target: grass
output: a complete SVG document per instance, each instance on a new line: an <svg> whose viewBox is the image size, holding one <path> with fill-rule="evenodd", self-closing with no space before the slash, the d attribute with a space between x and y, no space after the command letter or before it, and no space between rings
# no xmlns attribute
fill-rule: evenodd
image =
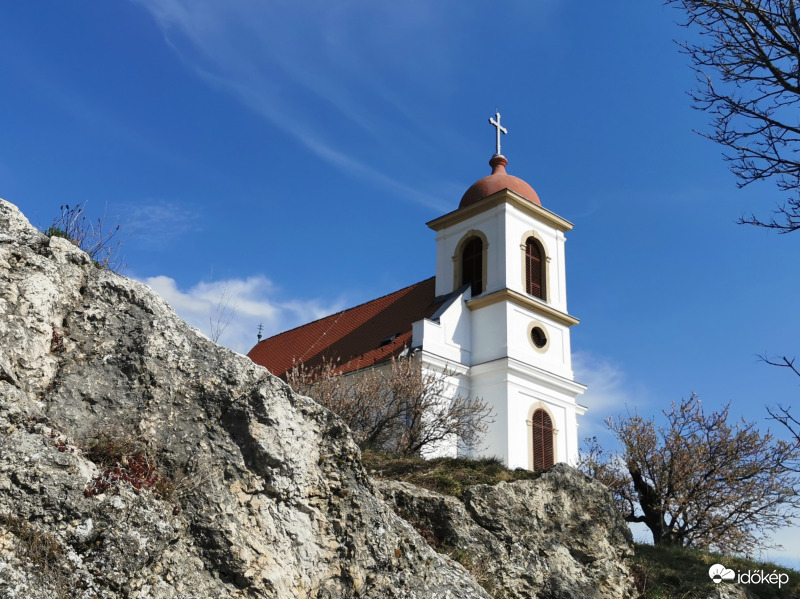
<svg viewBox="0 0 800 599"><path fill-rule="evenodd" d="M503 481L529 480L538 478L540 474L521 469L511 470L506 469L498 458L486 458L474 460L463 458L440 458L429 460L416 457L405 457L366 449L362 453L362 463L370 474L378 478L404 481L435 492L460 498L467 487L477 484L496 484Z"/></svg>
<svg viewBox="0 0 800 599"><path fill-rule="evenodd" d="M724 556L695 549L675 548L636 544L633 568L637 585L644 599L705 599L717 585L712 582L708 573L710 566L719 563L737 572L762 571L766 574L776 573L788 575L789 582L778 588L778 584L744 584L743 586L762 599L792 599L800 596L800 572L765 562L760 562L739 557ZM723 582L719 585L725 585L729 583Z"/></svg>
<svg viewBox="0 0 800 599"><path fill-rule="evenodd" d="M157 499L168 500L172 499L175 485L171 479L164 475L152 454L141 440L119 430L110 429L96 433L83 443L84 452L87 458L102 468L102 473L90 482L84 490L85 496L90 497L104 493L123 481L127 482L137 493L143 490L151 490Z"/></svg>
<svg viewBox="0 0 800 599"><path fill-rule="evenodd" d="M49 584L55 593L54 598L59 599L68 597L69 573L61 569L63 564L68 563L64 556L64 550L56 538L51 534L37 527L16 515L0 513L0 525L12 534L18 539L18 555L29 563L33 565L34 569L44 582Z"/></svg>

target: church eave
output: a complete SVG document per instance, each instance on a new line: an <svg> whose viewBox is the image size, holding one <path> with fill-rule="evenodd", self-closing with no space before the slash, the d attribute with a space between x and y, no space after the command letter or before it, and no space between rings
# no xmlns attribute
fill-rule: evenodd
<svg viewBox="0 0 800 599"><path fill-rule="evenodd" d="M442 372L446 372L452 375L464 375L469 373L470 366L441 356L423 348L419 354L422 363L433 367Z"/></svg>
<svg viewBox="0 0 800 599"><path fill-rule="evenodd" d="M510 289L505 288L485 295L481 295L466 302L467 307L471 310L475 310L487 306L504 301L509 301L517 305L532 311L543 316L548 317L563 325L570 327L578 324L580 320L572 316L554 308L540 301Z"/></svg>
<svg viewBox="0 0 800 599"><path fill-rule="evenodd" d="M469 373L473 376L490 376L494 373L500 373L507 376L510 372L527 380L536 380L546 388L556 392L565 393L573 398L581 395L586 391L587 386L565 377L506 356L472 366ZM576 406L584 412L587 408L573 400L566 402L555 397L550 397L548 401L571 407Z"/></svg>
<svg viewBox="0 0 800 599"><path fill-rule="evenodd" d="M512 205L528 215L545 222L563 232L573 229L573 224L548 210L531 202L522 196L509 189L504 189L493 194L476 203L449 213L426 223L428 227L437 232L466 220L475 215L505 203Z"/></svg>

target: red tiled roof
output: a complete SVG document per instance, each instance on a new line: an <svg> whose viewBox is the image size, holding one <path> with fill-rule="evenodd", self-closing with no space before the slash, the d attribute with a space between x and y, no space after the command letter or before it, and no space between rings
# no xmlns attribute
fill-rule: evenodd
<svg viewBox="0 0 800 599"><path fill-rule="evenodd" d="M260 341L248 354L254 362L267 368L277 376L282 376L296 364L303 363L310 367L318 365L326 358L339 360L342 372L349 372L388 360L396 356L411 343L413 323L434 314L441 303L435 296L435 278L433 277L387 295Z"/></svg>

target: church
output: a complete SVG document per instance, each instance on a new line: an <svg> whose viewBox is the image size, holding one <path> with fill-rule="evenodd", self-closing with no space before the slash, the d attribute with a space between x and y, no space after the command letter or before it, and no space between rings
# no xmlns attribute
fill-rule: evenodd
<svg viewBox="0 0 800 599"><path fill-rule="evenodd" d="M436 234L436 265L435 276L365 303L258 342L247 356L277 376L283 376L296 364L317 365L326 359L338 359L343 374L388 363L395 357L412 353L426 371L448 373L452 395L480 397L491 406L494 417L480 450L470 452L459 446L457 439L437 449L437 456L497 456L508 468L543 469L557 462L575 463L579 449L578 419L587 409L576 401L586 388L574 380L569 329L580 321L567 312L565 253L565 234L573 224L544 208L531 185L505 171L509 161L500 152L501 133L506 133L498 114L489 121L496 129L496 152L489 162L493 172L466 189L457 209L426 223Z"/></svg>

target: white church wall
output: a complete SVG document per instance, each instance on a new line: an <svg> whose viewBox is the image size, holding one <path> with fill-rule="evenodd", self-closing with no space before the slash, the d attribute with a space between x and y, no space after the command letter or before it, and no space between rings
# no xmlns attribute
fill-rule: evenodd
<svg viewBox="0 0 800 599"><path fill-rule="evenodd" d="M584 413L585 408L576 403L576 398L586 390L584 386L570 380L555 378L549 373L517 365L509 377L510 396L513 400L513 410L517 417L528 416L532 405L540 403L545 407L553 419L553 424L558 432L555 439L556 461L563 461L574 464L577 458L579 443L576 415Z"/></svg>
<svg viewBox="0 0 800 599"><path fill-rule="evenodd" d="M566 297L564 249L565 235L553 227L538 221L511 204L507 204L505 218L509 252L505 268L505 279L509 289L525 294L525 269L522 247L530 233L543 245L546 256L546 273L547 303L558 310L566 312Z"/></svg>
<svg viewBox="0 0 800 599"><path fill-rule="evenodd" d="M513 444L512 459L509 467L533 468L532 441L532 428L530 423L533 412L537 409L544 409L550 416L555 430L554 437L554 458L556 462L567 461L568 453L568 447L567 438L570 433L567 423L567 407L553 403L535 393L531 393L527 389L514 386L513 388L510 411L514 413L519 422L524 422L524 427L517 426L509 442Z"/></svg>
<svg viewBox="0 0 800 599"><path fill-rule="evenodd" d="M551 319L510 303L506 304L508 328L508 353L509 357L547 369L567 378L573 378L570 347L569 330L565 326ZM536 348L531 341L530 332L532 326L538 326L545 331L547 338L547 343L544 348Z"/></svg>
<svg viewBox="0 0 800 599"><path fill-rule="evenodd" d="M479 364L503 357L508 354L507 321L507 310L503 301L471 311L472 353L472 364Z"/></svg>
<svg viewBox="0 0 800 599"><path fill-rule="evenodd" d="M509 454L508 468L519 468L532 469L533 465L531 416L536 409L544 409L551 417L555 431L554 440L554 452L555 462L564 461L568 451L565 438L567 431L567 411L565 407L548 402L536 393L531 393L527 388L516 385L509 385L509 428L508 432Z"/></svg>
<svg viewBox="0 0 800 599"><path fill-rule="evenodd" d="M443 360L468 366L471 362L471 314L465 304L465 299L469 299L471 292L467 289L463 295L454 299L436 314L438 320L426 319L413 323L412 328L412 347L422 347L427 353L439 356Z"/></svg>
<svg viewBox="0 0 800 599"><path fill-rule="evenodd" d="M477 374L473 372L471 378L471 385L473 396L482 398L491 408L493 416L493 421L489 426L485 436L483 445L479 451L475 452L475 457L497 457L507 465L509 456L508 448L509 406L506 400L507 388L506 378L503 370L484 365L483 372Z"/></svg>
<svg viewBox="0 0 800 599"><path fill-rule="evenodd" d="M439 409L444 409L457 397L471 397L470 379L467 375L467 369L464 365L442 361L440 356L432 355L425 350L416 354L425 375L435 377L442 382L441 391L439 395ZM439 442L432 444L422 452L422 457L429 459L443 457L457 457L465 452L460 448L457 436L452 435Z"/></svg>
<svg viewBox="0 0 800 599"><path fill-rule="evenodd" d="M504 210L501 205L439 232L436 239L437 243L437 260L435 294L439 296L452 292L455 288L455 262L454 258L459 244L472 231L480 231L486 238L488 247L486 248L487 254L486 292L502 288L505 251L503 240L504 228L503 219L497 217Z"/></svg>
<svg viewBox="0 0 800 599"><path fill-rule="evenodd" d="M486 448L477 455L500 457L509 468L532 468L532 462L530 417L533 409L540 407L546 409L551 416L556 433L554 440L555 460L575 463L578 447L577 430L575 416L584 410L575 403L575 397L584 390L583 386L534 368L505 359L501 359L472 368L471 373L473 394L482 398L493 406L495 421L486 436Z"/></svg>

